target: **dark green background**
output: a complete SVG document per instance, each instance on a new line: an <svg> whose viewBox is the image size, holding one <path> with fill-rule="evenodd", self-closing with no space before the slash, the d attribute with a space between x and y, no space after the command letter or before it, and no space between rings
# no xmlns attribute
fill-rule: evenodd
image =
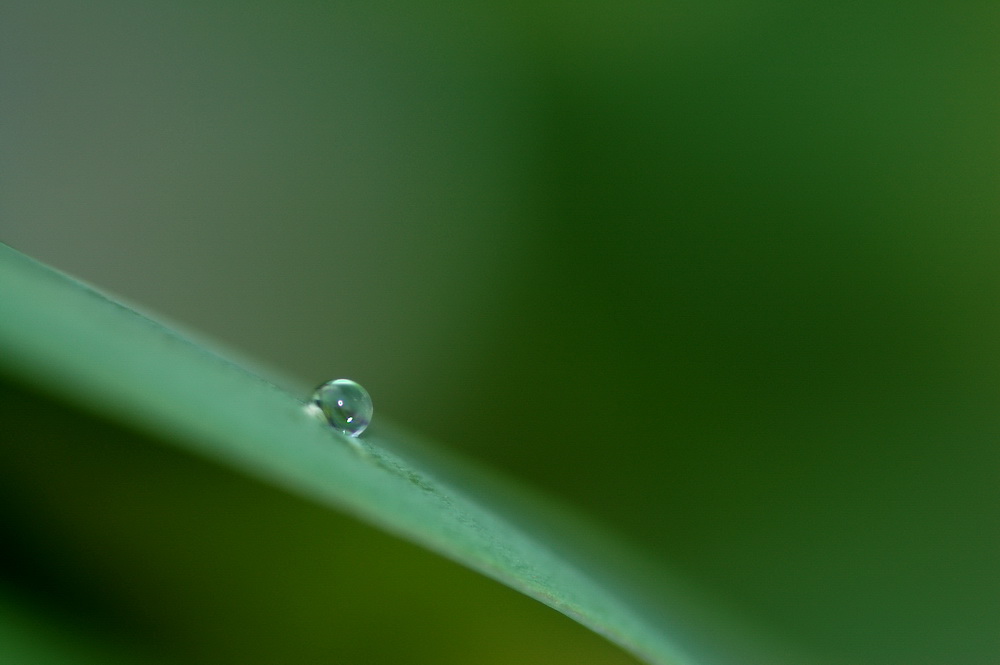
<svg viewBox="0 0 1000 665"><path fill-rule="evenodd" d="M1000 9L995 3L803 2L7 3L0 12L0 240L290 375L297 389L342 375L359 380L372 392L377 413L538 486L612 526L753 619L800 644L816 663L991 664L1000 656L1000 46ZM133 633L156 629L166 649L221 662L274 662L275 655L403 662L629 662L552 612L371 531L157 448L113 443L96 422L74 437L28 431L22 440L67 441L10 458L11 522L53 515L53 542L74 543L84 588L116 566L137 568L125 607L145 608ZM306 593L312 573L257 588L258 565L322 570L326 558L338 563L315 588L351 577L353 593ZM174 469L144 505L153 515L180 512L180 522L129 520L127 512L129 476L155 481L162 468ZM238 610L279 592L290 616L330 617L299 631ZM184 547L155 547L173 529L191 529L232 565L205 566ZM93 501L70 511L70 492L42 492L65 471ZM46 456L82 460L46 481L26 470ZM235 517L195 517L222 492ZM192 588L182 601L163 596L161 588ZM220 580L222 591L195 593L206 580ZM142 564L155 552L169 573ZM354 556L333 556L346 540Z"/></svg>

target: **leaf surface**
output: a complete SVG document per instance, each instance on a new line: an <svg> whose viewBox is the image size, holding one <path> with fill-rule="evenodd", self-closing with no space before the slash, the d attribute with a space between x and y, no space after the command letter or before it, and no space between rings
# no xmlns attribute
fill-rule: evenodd
<svg viewBox="0 0 1000 665"><path fill-rule="evenodd" d="M774 656L760 660L738 629L704 606L658 564L647 561L608 534L550 500L378 420L377 405L375 422L360 440L344 436L309 414L297 395L99 292L0 244L0 369L75 403L146 430L182 447L312 500L346 512L491 577L566 614L650 663L669 665L775 662Z"/></svg>

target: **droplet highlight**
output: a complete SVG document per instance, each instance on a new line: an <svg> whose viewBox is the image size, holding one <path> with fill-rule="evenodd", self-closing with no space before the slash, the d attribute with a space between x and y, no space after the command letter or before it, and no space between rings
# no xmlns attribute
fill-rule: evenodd
<svg viewBox="0 0 1000 665"><path fill-rule="evenodd" d="M353 437L359 436L370 424L373 412L373 404L369 394L360 384L348 379L336 379L323 384L316 389L309 404L310 410L320 415L334 428Z"/></svg>

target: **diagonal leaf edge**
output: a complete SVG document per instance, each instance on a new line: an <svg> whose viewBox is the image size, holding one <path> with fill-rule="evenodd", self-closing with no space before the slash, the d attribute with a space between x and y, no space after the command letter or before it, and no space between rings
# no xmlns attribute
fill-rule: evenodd
<svg viewBox="0 0 1000 665"><path fill-rule="evenodd" d="M112 417L149 430L197 454L207 456L270 483L358 517L486 575L556 609L650 663L661 665L712 665L718 663L779 663L776 651L705 603L665 570L555 503L392 427L376 422L361 440L352 439L334 431L305 412L302 401L276 385L87 286L0 243L0 367L48 391Z"/></svg>

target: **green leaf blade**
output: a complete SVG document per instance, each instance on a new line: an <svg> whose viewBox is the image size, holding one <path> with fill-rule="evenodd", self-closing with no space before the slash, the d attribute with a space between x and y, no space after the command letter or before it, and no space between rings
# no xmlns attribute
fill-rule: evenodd
<svg viewBox="0 0 1000 665"><path fill-rule="evenodd" d="M653 565L572 514L508 482L376 421L360 441L340 434L307 413L300 398L86 286L0 244L0 367L67 399L164 436L176 444L318 502L349 513L491 577L566 614L650 663L665 665L703 665L758 662L757 651L737 631ZM761 662L776 663L773 652Z"/></svg>

